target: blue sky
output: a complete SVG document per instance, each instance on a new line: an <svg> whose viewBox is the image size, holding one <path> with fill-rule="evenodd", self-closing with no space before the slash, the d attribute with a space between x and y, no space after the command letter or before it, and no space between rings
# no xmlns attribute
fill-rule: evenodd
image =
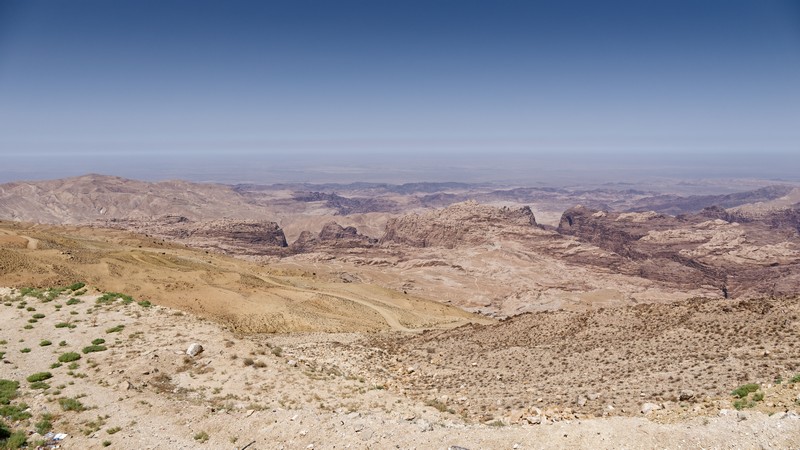
<svg viewBox="0 0 800 450"><path fill-rule="evenodd" d="M796 1L490 1L171 1L0 0L0 154L23 161L93 160L95 156L124 155L143 164L163 155L217 158L222 153L266 158L303 155L368 155L400 158L404 155L536 154L686 154L765 153L787 156L800 154L800 2Z"/></svg>

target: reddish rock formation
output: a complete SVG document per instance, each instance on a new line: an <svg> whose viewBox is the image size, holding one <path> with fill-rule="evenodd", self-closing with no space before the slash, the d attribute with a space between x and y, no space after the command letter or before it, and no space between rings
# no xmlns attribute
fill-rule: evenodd
<svg viewBox="0 0 800 450"><path fill-rule="evenodd" d="M381 239L381 243L405 244L413 247L429 247L434 246L453 248L463 245L477 245L489 243L499 235L522 234L537 226L532 210L528 206L518 209L500 208L479 204L473 201L469 201L452 205L446 208L417 214L413 214L390 220L387 224L384 236Z"/></svg>

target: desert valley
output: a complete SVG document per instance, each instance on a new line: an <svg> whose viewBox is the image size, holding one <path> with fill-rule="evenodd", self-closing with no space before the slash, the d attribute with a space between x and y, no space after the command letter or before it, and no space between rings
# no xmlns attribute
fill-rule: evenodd
<svg viewBox="0 0 800 450"><path fill-rule="evenodd" d="M231 185L180 181L149 182L99 175L0 185L0 355L6 437L46 448L452 448L797 448L800 442L800 183L753 181L660 186L657 190L627 185L555 187L471 183Z"/></svg>

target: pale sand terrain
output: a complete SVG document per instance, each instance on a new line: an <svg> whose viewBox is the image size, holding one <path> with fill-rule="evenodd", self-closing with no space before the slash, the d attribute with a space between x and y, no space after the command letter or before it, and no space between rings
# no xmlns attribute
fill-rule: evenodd
<svg viewBox="0 0 800 450"><path fill-rule="evenodd" d="M20 381L20 397L12 403L26 402L33 417L13 425L28 430L46 411L53 415L53 431L69 434L60 448L75 449L117 448L134 449L184 449L207 448L234 449L274 449L396 448L445 449L455 445L470 449L595 448L795 448L800 446L800 419L756 412L723 412L676 423L656 423L644 417L629 417L565 419L540 425L511 425L497 426L464 422L460 417L423 404L394 387L384 387L361 375L369 367L351 368L347 347L364 345L356 335L332 335L240 336L213 323L165 307L143 307L135 303L94 306L95 293L80 295L81 304L65 305L68 294L48 303L35 298L7 301L18 296L9 289L1 290L6 305L0 305L2 350L5 354L0 369L0 378ZM77 368L51 367L61 353L79 350L102 337L108 350L82 355ZM33 389L24 378L38 371L51 371L47 389ZM327 353L319 360L302 355L310 348L337 347L337 341L344 351ZM80 412L62 410L58 398L76 398L88 409ZM768 397L800 394L796 384L767 390ZM205 350L194 358L184 354L190 343L201 343ZM27 319L35 313L46 315L31 325ZM67 321L75 328L55 328L55 324ZM32 443L41 437L34 433L29 438ZM52 345L38 345L46 338Z"/></svg>

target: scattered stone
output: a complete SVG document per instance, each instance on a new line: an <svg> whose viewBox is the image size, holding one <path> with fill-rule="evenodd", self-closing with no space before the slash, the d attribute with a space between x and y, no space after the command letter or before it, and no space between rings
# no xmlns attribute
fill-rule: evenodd
<svg viewBox="0 0 800 450"><path fill-rule="evenodd" d="M587 396L589 400L596 400L601 397L599 393L589 393Z"/></svg>
<svg viewBox="0 0 800 450"><path fill-rule="evenodd" d="M288 365L292 367L296 367L297 365L297 361L293 360L289 360L287 363Z"/></svg>
<svg viewBox="0 0 800 450"><path fill-rule="evenodd" d="M770 418L779 420L787 417L787 413L785 412L776 412L770 416Z"/></svg>
<svg viewBox="0 0 800 450"><path fill-rule="evenodd" d="M580 407L581 407L585 406L587 401L587 397L580 395L582 396L578 396L576 400L576 404Z"/></svg>
<svg viewBox="0 0 800 450"><path fill-rule="evenodd" d="M412 366L409 366L406 371L408 372L406 373L414 373L416 370L416 368Z"/></svg>
<svg viewBox="0 0 800 450"><path fill-rule="evenodd" d="M694 392L691 390L684 390L680 392L679 396L679 400L682 401L686 401L692 399L694 396Z"/></svg>
<svg viewBox="0 0 800 450"><path fill-rule="evenodd" d="M543 418L540 416L528 416L524 418L529 424L533 425L537 425L542 423Z"/></svg>
<svg viewBox="0 0 800 450"><path fill-rule="evenodd" d="M662 409L660 405L652 403L644 403L641 408L641 413L646 415L651 412L657 410Z"/></svg>
<svg viewBox="0 0 800 450"><path fill-rule="evenodd" d="M470 450L466 448L465 447L457 446L450 446L449 445L448 450Z"/></svg>
<svg viewBox="0 0 800 450"><path fill-rule="evenodd" d="M198 355L204 351L204 349L201 344L196 343L192 343L188 348L186 351L186 354L192 357L194 357Z"/></svg>
<svg viewBox="0 0 800 450"><path fill-rule="evenodd" d="M129 390L133 388L133 384L126 380L119 384L119 388L122 390Z"/></svg>
<svg viewBox="0 0 800 450"><path fill-rule="evenodd" d="M419 419L416 423L420 430L420 431L425 432L434 430L433 429L433 427L431 423L423 419Z"/></svg>
<svg viewBox="0 0 800 450"><path fill-rule="evenodd" d="M373 430L369 428L368 428L363 429L359 434L359 436L362 441L366 441L370 440L374 436L374 432Z"/></svg>

